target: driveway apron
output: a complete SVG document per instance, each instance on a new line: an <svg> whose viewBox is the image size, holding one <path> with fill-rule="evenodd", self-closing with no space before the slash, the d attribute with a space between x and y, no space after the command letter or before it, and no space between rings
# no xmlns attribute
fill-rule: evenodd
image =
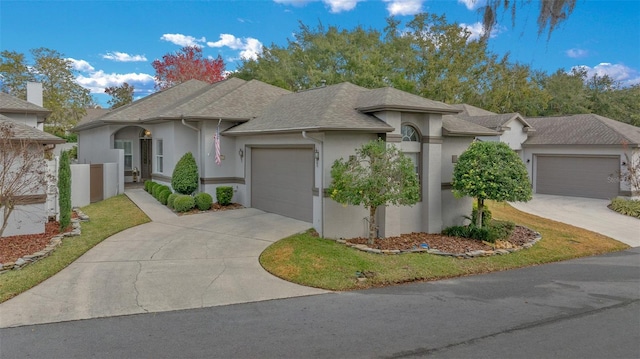
<svg viewBox="0 0 640 359"><path fill-rule="evenodd" d="M533 199L526 203L511 203L516 209L542 217L554 220L602 234L634 247L640 247L640 219L620 214L611 210L606 206L611 202L607 200L575 197L535 194Z"/></svg>
<svg viewBox="0 0 640 359"><path fill-rule="evenodd" d="M323 290L301 286L284 281L266 272L260 265L258 259L261 252L273 242L312 227L309 223L250 208L226 211L179 216L160 204L142 189L127 189L126 194L151 218L152 222L128 229L106 239L63 270L39 285L0 305L0 327L7 327L151 312L170 311L327 293Z"/></svg>

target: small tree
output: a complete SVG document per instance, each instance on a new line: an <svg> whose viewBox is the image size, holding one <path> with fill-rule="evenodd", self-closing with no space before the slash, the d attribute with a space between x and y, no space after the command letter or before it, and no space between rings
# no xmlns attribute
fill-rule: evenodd
<svg viewBox="0 0 640 359"><path fill-rule="evenodd" d="M46 165L44 159L44 151L43 146L27 139L20 138L16 133L15 124L9 121L0 121L0 210L2 210L2 224L0 228L0 236L1 238L8 224L9 218L18 205L22 204L29 195L43 193L47 183Z"/></svg>
<svg viewBox="0 0 640 359"><path fill-rule="evenodd" d="M193 193L198 187L199 176L198 173L198 169L195 158L191 152L187 152L178 162L175 167L172 175L171 186L177 193L189 195Z"/></svg>
<svg viewBox="0 0 640 359"><path fill-rule="evenodd" d="M124 106L133 102L133 97L135 89L134 86L130 85L126 82L119 86L113 86L105 88L104 92L112 97L108 102L112 109Z"/></svg>
<svg viewBox="0 0 640 359"><path fill-rule="evenodd" d="M151 63L156 72L155 77L156 85L156 89L163 90L192 79L213 83L224 80L225 76L225 65L223 60L219 55L216 59L210 58L203 58L202 48L195 46L185 46L181 50L174 53L170 53L163 55L162 60L156 59Z"/></svg>
<svg viewBox="0 0 640 359"><path fill-rule="evenodd" d="M484 199L499 201L529 201L532 197L532 191L526 168L518 156L507 144L499 142L483 142L477 141L472 143L466 151L459 157L454 169L452 185L454 193L457 197L469 196L477 199L478 212L475 225L479 228L483 225L482 221L484 208Z"/></svg>
<svg viewBox="0 0 640 359"><path fill-rule="evenodd" d="M333 180L329 189L332 199L341 204L362 205L369 210L369 229L368 242L372 245L376 235L376 223L375 218L378 207L384 205L413 205L419 201L419 188L418 179L411 160L403 155L395 146L387 146L384 140L379 139L364 144L361 148L356 149L356 156L352 156L346 161L342 159L336 160L332 166L331 175Z"/></svg>
<svg viewBox="0 0 640 359"><path fill-rule="evenodd" d="M63 151L60 157L58 177L58 183L60 219L59 218L60 230L63 231L70 225L71 217L71 174L69 154L68 151Z"/></svg>

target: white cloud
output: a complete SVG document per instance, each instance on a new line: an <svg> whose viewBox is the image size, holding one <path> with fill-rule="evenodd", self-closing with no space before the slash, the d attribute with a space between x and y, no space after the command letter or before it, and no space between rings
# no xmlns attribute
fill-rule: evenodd
<svg viewBox="0 0 640 359"><path fill-rule="evenodd" d="M90 65L87 61L83 60L78 60L71 58L67 58L66 60L71 62L72 64L73 69L84 72L90 72L95 70L93 66Z"/></svg>
<svg viewBox="0 0 640 359"><path fill-rule="evenodd" d="M192 36L185 35L181 34L163 34L160 39L166 41L167 41L180 46L203 46L199 43L203 43L207 40L203 37L199 39Z"/></svg>
<svg viewBox="0 0 640 359"><path fill-rule="evenodd" d="M620 82L624 86L628 86L640 84L640 72L623 64L601 63L593 67L591 67L584 65L576 66L573 68L581 68L586 70L588 78L590 78L594 75L602 76L607 75L615 81Z"/></svg>
<svg viewBox="0 0 640 359"><path fill-rule="evenodd" d="M460 27L467 30L471 33L467 41L473 41L478 39L485 34L482 22L475 22L477 23L470 24L460 23ZM503 28L499 26L494 26L490 34L490 38L494 38L501 32Z"/></svg>
<svg viewBox="0 0 640 359"><path fill-rule="evenodd" d="M569 57L572 58L582 58L588 56L588 51L586 50L581 49L577 48L573 48L568 50L564 53Z"/></svg>
<svg viewBox="0 0 640 359"><path fill-rule="evenodd" d="M136 92L141 89L151 86L152 89L154 83L154 79L152 75L141 73L136 73L118 74L114 73L108 74L101 70L90 73L88 76L80 75L76 77L76 82L82 86L88 89L93 93L100 94L104 93L104 88L112 86L119 86L126 82L136 88Z"/></svg>
<svg viewBox="0 0 640 359"><path fill-rule="evenodd" d="M216 48L223 47L228 47L234 50L242 50L240 53L240 57L243 59L257 59L258 54L262 52L263 45L260 41L254 38L249 37L245 38L238 38L233 35L229 34L220 34L220 40L213 42L207 42L207 46Z"/></svg>
<svg viewBox="0 0 640 359"><path fill-rule="evenodd" d="M486 5L486 0L458 0L458 3L461 3L465 5L468 10L475 10L481 7L482 6Z"/></svg>
<svg viewBox="0 0 640 359"><path fill-rule="evenodd" d="M131 55L126 53L120 52L114 51L116 52L108 52L107 54L103 55L103 58L106 59L113 60L119 62L143 62L147 61L147 58L143 55Z"/></svg>
<svg viewBox="0 0 640 359"><path fill-rule="evenodd" d="M422 5L424 0L382 0L387 3L387 10L391 16L400 15L413 15L422 12Z"/></svg>
<svg viewBox="0 0 640 359"><path fill-rule="evenodd" d="M276 3L287 5L292 5L297 7L301 7L315 0L272 0Z"/></svg>
<svg viewBox="0 0 640 359"><path fill-rule="evenodd" d="M345 11L352 11L361 0L323 0L324 3L329 6L331 13L339 13Z"/></svg>

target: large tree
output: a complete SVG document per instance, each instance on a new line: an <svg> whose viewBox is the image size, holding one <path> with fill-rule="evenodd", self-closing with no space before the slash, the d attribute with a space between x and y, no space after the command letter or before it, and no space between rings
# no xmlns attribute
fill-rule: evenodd
<svg viewBox="0 0 640 359"><path fill-rule="evenodd" d="M484 201L488 199L500 202L507 201L529 201L532 197L532 191L526 168L520 158L507 144L500 142L486 142L476 141L471 144L467 150L460 155L454 169L452 184L454 194L459 197L468 196L476 198L478 211L475 225L481 228L484 208Z"/></svg>
<svg viewBox="0 0 640 359"><path fill-rule="evenodd" d="M23 54L6 50L1 53L0 74L2 78L2 91L26 100L26 81L42 82L43 86L43 107L52 111L47 120L48 128L67 130L75 125L86 113L86 108L92 106L94 102L89 90L82 87L75 80L75 73L71 61L67 59L58 51L46 48L37 48L30 51L33 59L33 63L27 63Z"/></svg>
<svg viewBox="0 0 640 359"><path fill-rule="evenodd" d="M108 102L112 109L114 109L128 104L133 102L134 86L130 85L125 81L122 85L118 86L113 86L105 88L104 92L112 97Z"/></svg>
<svg viewBox="0 0 640 359"><path fill-rule="evenodd" d="M203 58L202 49L198 46L186 46L174 53L169 53L164 55L161 60L157 59L151 63L156 72L155 77L156 84L155 85L156 89L163 90L192 79L196 79L210 83L214 83L225 79L225 63L219 55L216 59Z"/></svg>
<svg viewBox="0 0 640 359"><path fill-rule="evenodd" d="M349 158L349 160L339 159L334 162L331 170L332 182L328 189L332 199L341 204L362 205L369 211L369 228L368 241L371 245L377 236L377 227L375 219L378 207L385 205L413 205L419 201L419 182L413 165L410 159L406 157L394 145L388 146L385 141L379 139L366 143L356 150L356 155Z"/></svg>

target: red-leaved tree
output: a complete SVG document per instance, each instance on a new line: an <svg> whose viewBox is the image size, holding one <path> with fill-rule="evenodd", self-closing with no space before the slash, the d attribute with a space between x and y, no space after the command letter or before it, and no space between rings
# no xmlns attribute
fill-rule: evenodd
<svg viewBox="0 0 640 359"><path fill-rule="evenodd" d="M197 46L186 46L174 53L169 53L163 56L161 60L157 59L153 61L152 65L156 72L155 77L156 82L155 87L160 91L189 80L194 79L212 83L224 80L225 64L220 56L214 59L203 58L202 49Z"/></svg>

